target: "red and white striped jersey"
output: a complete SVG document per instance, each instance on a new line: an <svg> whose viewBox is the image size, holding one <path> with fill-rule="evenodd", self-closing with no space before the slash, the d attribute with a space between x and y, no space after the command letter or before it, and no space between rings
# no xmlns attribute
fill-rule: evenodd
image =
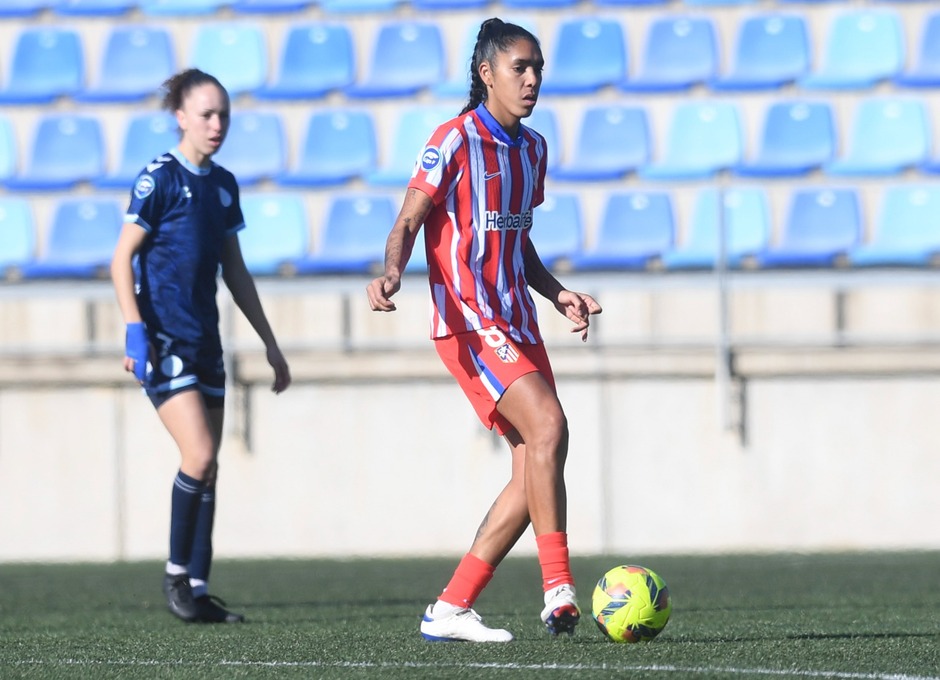
<svg viewBox="0 0 940 680"><path fill-rule="evenodd" d="M441 124L429 139L418 160L409 186L432 197L434 205L424 224L432 307L431 338L437 338L496 325L518 342L541 343L535 306L525 276L523 257L528 242L534 208L543 202L547 152L545 140L540 134L522 125L516 138L512 140L482 104L474 110Z"/></svg>

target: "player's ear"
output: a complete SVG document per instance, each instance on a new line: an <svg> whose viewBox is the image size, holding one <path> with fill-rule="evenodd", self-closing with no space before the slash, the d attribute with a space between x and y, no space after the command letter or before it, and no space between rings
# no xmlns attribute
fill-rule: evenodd
<svg viewBox="0 0 940 680"><path fill-rule="evenodd" d="M185 131L187 126L185 124L185 115L183 109L177 109L175 112L176 121L178 126L181 131Z"/></svg>
<svg viewBox="0 0 940 680"><path fill-rule="evenodd" d="M493 76L491 67L489 61L482 61L479 67L479 72L482 82L488 87L493 87Z"/></svg>

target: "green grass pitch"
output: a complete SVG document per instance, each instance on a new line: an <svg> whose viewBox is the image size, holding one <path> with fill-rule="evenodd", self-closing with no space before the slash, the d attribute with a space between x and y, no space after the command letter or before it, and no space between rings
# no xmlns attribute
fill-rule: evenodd
<svg viewBox="0 0 940 680"><path fill-rule="evenodd" d="M489 624L511 629L518 639L505 645L425 642L417 633L421 612L449 576L457 559L217 561L212 589L249 618L244 625L216 626L185 624L170 617L161 598L161 563L53 565L0 564L0 678L496 678L648 678L671 680L686 678L836 678L848 680L940 680L940 552L780 555L577 557L572 561L584 616L575 637L550 640L538 618L542 599L536 558L512 557L504 563L476 606ZM674 601L672 619L658 639L648 644L616 645L605 640L589 616L590 596L597 579L610 567L623 563L641 564L657 571L666 581Z"/></svg>

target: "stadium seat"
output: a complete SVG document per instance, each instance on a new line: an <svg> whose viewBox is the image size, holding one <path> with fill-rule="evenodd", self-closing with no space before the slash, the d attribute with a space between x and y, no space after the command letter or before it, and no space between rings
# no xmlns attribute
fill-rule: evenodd
<svg viewBox="0 0 940 680"><path fill-rule="evenodd" d="M84 115L48 113L40 116L25 171L6 180L7 188L20 191L43 190L63 190L70 189L79 182L96 180L105 173L105 152L101 124L98 118Z"/></svg>
<svg viewBox="0 0 940 680"><path fill-rule="evenodd" d="M533 215L533 226L529 234L541 260L546 267L553 268L568 261L583 250L584 230L579 197L577 193L564 193L548 192L542 204L535 208Z"/></svg>
<svg viewBox="0 0 940 680"><path fill-rule="evenodd" d="M626 43L621 22L611 19L579 17L562 20L559 24L554 42L555 46L540 91L546 94L581 94L593 92L605 86L623 81L627 74L627 60Z"/></svg>
<svg viewBox="0 0 940 680"><path fill-rule="evenodd" d="M156 93L164 81L175 72L175 55L169 31L163 28L143 25L134 26L118 24L109 34L96 83L75 94L77 100L87 102L125 102L143 99Z"/></svg>
<svg viewBox="0 0 940 680"><path fill-rule="evenodd" d="M756 263L763 268L827 267L844 264L848 253L861 241L861 217L857 194L854 189L802 188L794 190L791 196L789 209L781 240L755 256Z"/></svg>
<svg viewBox="0 0 940 680"><path fill-rule="evenodd" d="M19 277L21 268L33 260L36 253L36 230L29 201L22 198L0 197L0 279L14 279Z"/></svg>
<svg viewBox="0 0 940 680"><path fill-rule="evenodd" d="M730 72L713 80L708 84L714 90L747 90L774 89L793 82L806 74L810 64L810 46L804 16L796 14L762 13L744 18L739 25L736 45Z"/></svg>
<svg viewBox="0 0 940 680"><path fill-rule="evenodd" d="M17 35L14 47L7 85L0 92L0 104L47 104L59 97L76 93L84 87L84 62L83 47L79 33L73 29L48 26L25 26Z"/></svg>
<svg viewBox="0 0 940 680"><path fill-rule="evenodd" d="M179 138L176 120L171 114L164 112L133 114L129 119L121 149L120 161L115 171L93 181L96 187L106 189L125 189L130 190L137 176L149 162L177 145Z"/></svg>
<svg viewBox="0 0 940 680"><path fill-rule="evenodd" d="M541 134L545 139L548 150L548 156L546 166L549 173L553 172L558 165L562 156L563 151L558 129L557 115L552 107L543 104L534 109L531 115L522 121L524 125Z"/></svg>
<svg viewBox="0 0 940 680"><path fill-rule="evenodd" d="M712 80L717 72L718 60L718 50L715 26L710 17L664 14L656 17L648 28L639 72L621 83L620 87L626 91L639 92L671 91L687 89L695 84Z"/></svg>
<svg viewBox="0 0 940 680"><path fill-rule="evenodd" d="M124 15L139 5L137 0L60 0L52 4L53 11L59 15L68 16L111 17Z"/></svg>
<svg viewBox="0 0 940 680"><path fill-rule="evenodd" d="M386 12L390 12L397 8L405 0L320 0L319 6L326 14L341 14L345 13L366 14L376 14Z"/></svg>
<svg viewBox="0 0 940 680"><path fill-rule="evenodd" d="M15 132L11 120L4 116L0 118L0 184L8 178L14 175L17 171L17 163L18 147Z"/></svg>
<svg viewBox="0 0 940 680"><path fill-rule="evenodd" d="M514 9L531 10L555 10L569 8L577 4L578 0L501 0L501 4L506 7Z"/></svg>
<svg viewBox="0 0 940 680"><path fill-rule="evenodd" d="M666 139L666 152L662 159L640 168L638 173L643 179L666 180L679 180L710 177L722 170L736 167L742 159L743 144L737 106L731 103L714 101L686 101L676 105Z"/></svg>
<svg viewBox="0 0 940 680"><path fill-rule="evenodd" d="M825 172L831 175L892 175L924 162L931 151L930 130L924 102L917 99L879 98L865 99L858 102L846 153L824 167Z"/></svg>
<svg viewBox="0 0 940 680"><path fill-rule="evenodd" d="M381 24L374 44L368 73L362 82L354 83L345 89L347 96L357 98L411 96L443 80L445 69L445 60L441 29L437 23L422 21L396 20Z"/></svg>
<svg viewBox="0 0 940 680"><path fill-rule="evenodd" d="M759 149L755 157L745 161L734 169L740 176L766 177L790 177L804 175L819 168L832 159L837 145L831 104L826 101L783 100L774 102L766 109Z"/></svg>
<svg viewBox="0 0 940 680"><path fill-rule="evenodd" d="M308 121L304 144L299 153L299 158L295 168L277 178L278 183L287 186L321 186L344 183L372 172L376 165L377 150L373 117L371 111L340 108L314 111Z"/></svg>
<svg viewBox="0 0 940 680"><path fill-rule="evenodd" d="M52 0L6 0L0 4L0 18L14 18L33 17L49 7Z"/></svg>
<svg viewBox="0 0 940 680"><path fill-rule="evenodd" d="M625 7L638 6L647 6L664 5L672 3L674 0L594 0L593 4L599 6Z"/></svg>
<svg viewBox="0 0 940 680"><path fill-rule="evenodd" d="M927 16L926 21L922 29L921 38L918 48L912 51L912 65L906 70L900 73L894 80L897 85L909 87L935 87L940 86L940 11L935 11Z"/></svg>
<svg viewBox="0 0 940 680"><path fill-rule="evenodd" d="M213 15L230 2L230 0L138 0L140 10L147 15L160 16Z"/></svg>
<svg viewBox="0 0 940 680"><path fill-rule="evenodd" d="M437 126L452 118L457 112L452 107L416 105L403 110L394 126L394 133L391 144L384 145L390 152L375 171L366 174L365 179L368 184L375 186L405 186L410 179L416 162L428 139Z"/></svg>
<svg viewBox="0 0 940 680"><path fill-rule="evenodd" d="M662 255L673 247L675 235L675 224L672 198L666 192L655 192L632 191L611 193L607 200L595 243L581 254L570 258L571 267L576 271L645 269L658 264Z"/></svg>
<svg viewBox="0 0 940 680"><path fill-rule="evenodd" d="M650 155L650 144L647 114L643 107L618 104L592 106L586 109L580 125L578 138L571 162L554 168L553 177L559 180L582 181L600 181L620 178L646 164Z"/></svg>
<svg viewBox="0 0 940 680"><path fill-rule="evenodd" d="M881 207L870 242L853 248L849 253L850 265L861 267L876 266L920 266L937 265L940 254L940 188L928 185L896 185L884 189Z"/></svg>
<svg viewBox="0 0 940 680"><path fill-rule="evenodd" d="M248 194L241 195L241 206L246 226L239 234L240 248L248 270L254 275L269 276L284 273L284 268L294 261L305 256L309 247L309 230L306 212L302 198L296 195L271 193L257 194Z"/></svg>
<svg viewBox="0 0 940 680"><path fill-rule="evenodd" d="M248 14L271 14L278 13L299 12L305 10L316 2L312 0L232 0L228 6L233 12Z"/></svg>
<svg viewBox="0 0 940 680"><path fill-rule="evenodd" d="M323 224L318 247L306 257L294 261L292 265L297 274L367 274L378 270L384 263L385 244L397 213L396 207L389 196L358 194L335 196L330 203L327 218Z"/></svg>
<svg viewBox="0 0 940 680"><path fill-rule="evenodd" d="M296 25L288 29L280 59L276 78L271 85L258 88L252 94L261 99L304 99L321 97L335 90L340 90L350 85L355 77L355 54L351 32L344 23L314 22Z"/></svg>
<svg viewBox="0 0 940 680"><path fill-rule="evenodd" d="M281 114L276 112L256 110L238 111L232 114L229 131L223 145L213 158L215 162L224 167L234 174L240 185L247 186L279 176L286 169L286 143Z"/></svg>
<svg viewBox="0 0 940 680"><path fill-rule="evenodd" d="M266 83L267 75L267 46L262 28L255 24L236 22L223 22L211 24L198 24L193 42L192 65L215 76L228 91L232 95L255 91Z"/></svg>
<svg viewBox="0 0 940 680"><path fill-rule="evenodd" d="M691 269L710 269L717 266L721 255L720 249L721 233L725 234L725 262L727 267L739 267L745 259L765 249L769 243L771 225L766 193L762 188L740 187L721 190L714 188L707 188L700 191L697 196L687 239L681 246L664 254L661 260L666 270Z"/></svg>
<svg viewBox="0 0 940 680"><path fill-rule="evenodd" d="M847 10L835 16L831 21L828 34L824 40L821 65L799 80L800 87L819 89L863 89L871 87L879 81L898 75L904 65L905 53L902 29L897 13L889 9L866 9Z"/></svg>
<svg viewBox="0 0 940 680"><path fill-rule="evenodd" d="M80 198L65 198L58 201L48 232L46 247L33 262L23 265L20 271L23 279L60 278L103 278L107 276L113 252L123 222L123 212L118 203L112 199Z"/></svg>
<svg viewBox="0 0 940 680"><path fill-rule="evenodd" d="M415 10L422 11L459 10L468 10L479 9L489 4L491 0L411 0L410 4Z"/></svg>

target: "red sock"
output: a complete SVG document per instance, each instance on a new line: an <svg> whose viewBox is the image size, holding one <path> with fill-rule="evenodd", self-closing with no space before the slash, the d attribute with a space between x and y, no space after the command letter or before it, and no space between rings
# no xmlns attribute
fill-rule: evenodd
<svg viewBox="0 0 940 680"><path fill-rule="evenodd" d="M493 566L471 554L467 553L458 565L449 583L438 598L443 601L458 607L471 607L479 595L492 578L495 570Z"/></svg>
<svg viewBox="0 0 940 680"><path fill-rule="evenodd" d="M547 591L563 584L575 584L570 569L569 551L567 544L567 534L563 532L554 532L536 536L538 551L538 557L542 572L543 582L543 590Z"/></svg>

